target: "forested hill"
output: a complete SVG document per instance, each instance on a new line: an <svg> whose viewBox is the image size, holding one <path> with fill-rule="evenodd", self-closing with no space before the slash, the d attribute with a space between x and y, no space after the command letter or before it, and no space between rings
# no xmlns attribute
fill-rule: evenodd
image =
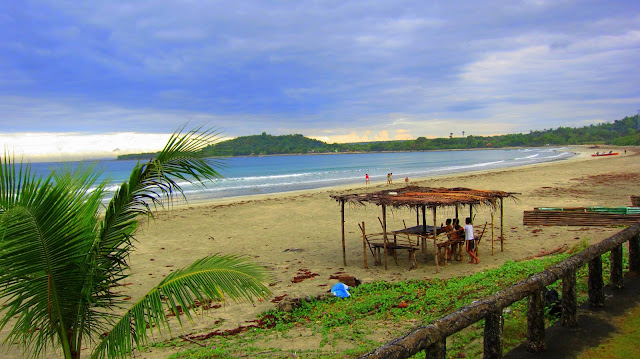
<svg viewBox="0 0 640 359"><path fill-rule="evenodd" d="M479 148L495 148L523 146L528 147L537 147L551 145L605 144L618 146L631 145L640 145L640 133L637 129L638 115L612 122L576 128L563 127L539 131L532 131L526 134L511 134L496 136L475 136L471 135L463 136L451 134L448 138L427 139L426 137L419 137L415 140L343 144L328 144L324 142L308 138L300 134L274 136L264 133L260 135L244 136L222 142L206 147L203 151L206 156L229 156L318 153L339 152L396 151L410 151ZM156 153L121 155L117 159L136 159L153 157Z"/></svg>
<svg viewBox="0 0 640 359"><path fill-rule="evenodd" d="M282 154L314 153L315 152L328 152L332 150L332 146L324 142L308 138L300 134L277 136L272 136L264 132L260 135L244 136L221 142L203 149L204 153L208 156L234 156L257 155Z"/></svg>

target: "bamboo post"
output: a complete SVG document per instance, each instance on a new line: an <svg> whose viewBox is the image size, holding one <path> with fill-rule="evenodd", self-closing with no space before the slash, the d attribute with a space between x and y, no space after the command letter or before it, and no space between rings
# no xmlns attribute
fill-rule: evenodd
<svg viewBox="0 0 640 359"><path fill-rule="evenodd" d="M469 207L470 207L469 210L469 217L473 225L473 205L470 204Z"/></svg>
<svg viewBox="0 0 640 359"><path fill-rule="evenodd" d="M561 320L562 326L569 327L575 327L578 325L577 320L577 296L576 273L575 268L567 271L562 280L562 300L561 304L562 308L562 313Z"/></svg>
<svg viewBox="0 0 640 359"><path fill-rule="evenodd" d="M416 206L416 226L419 226L420 222L419 208L420 207Z"/></svg>
<svg viewBox="0 0 640 359"><path fill-rule="evenodd" d="M618 289L622 289L624 287L623 278L623 255L622 244L621 244L611 251L610 262L610 281L612 288Z"/></svg>
<svg viewBox="0 0 640 359"><path fill-rule="evenodd" d="M386 215L386 206L382 204L382 211L383 221L382 225L383 229L384 251L384 262L385 270L387 270L387 246L388 240L387 236Z"/></svg>
<svg viewBox="0 0 640 359"><path fill-rule="evenodd" d="M494 211L492 211L491 214L491 240L492 256L493 256L495 252L494 247Z"/></svg>
<svg viewBox="0 0 640 359"><path fill-rule="evenodd" d="M418 268L417 259L414 250L409 232L406 225L405 221L403 219L403 224L410 249L409 250L409 269L411 269ZM418 242L419 240L419 236L417 240Z"/></svg>
<svg viewBox="0 0 640 359"><path fill-rule="evenodd" d="M546 347L544 321L544 307L542 291L536 291L528 297L527 324L527 337L526 349L528 352L537 353L545 351Z"/></svg>
<svg viewBox="0 0 640 359"><path fill-rule="evenodd" d="M598 255L588 263L589 272L588 277L588 288L589 304L594 307L603 307L605 303L603 276L602 273L602 260L600 255Z"/></svg>
<svg viewBox="0 0 640 359"><path fill-rule="evenodd" d="M366 235L365 226L365 222L363 221L361 225L359 225L362 232L363 238L363 254L364 268L367 269L368 269L367 255L366 245L367 247L366 240Z"/></svg>
<svg viewBox="0 0 640 359"><path fill-rule="evenodd" d="M503 198L500 198L500 238L501 252L505 251L504 250L504 215Z"/></svg>
<svg viewBox="0 0 640 359"><path fill-rule="evenodd" d="M425 236L425 238L421 240L421 249L426 259L426 237L427 233L426 228L426 207L424 204L422 207L422 224L423 228L422 232Z"/></svg>
<svg viewBox="0 0 640 359"><path fill-rule="evenodd" d="M345 201L341 200L341 219L342 237L343 261L345 267L347 265L346 258L345 234L345 212L344 214Z"/></svg>
<svg viewBox="0 0 640 359"><path fill-rule="evenodd" d="M503 331L504 321L501 310L489 314L485 319L484 334L484 352L483 359L501 359L503 356Z"/></svg>
<svg viewBox="0 0 640 359"><path fill-rule="evenodd" d="M434 240L433 238L434 247L436 272L437 274L439 271L439 259L437 247L437 224L436 207L433 207L433 230Z"/></svg>
<svg viewBox="0 0 640 359"><path fill-rule="evenodd" d="M455 206L455 218L458 219L459 217L459 206L457 203Z"/></svg>
<svg viewBox="0 0 640 359"><path fill-rule="evenodd" d="M634 273L640 274L640 233L629 240L629 271Z"/></svg>

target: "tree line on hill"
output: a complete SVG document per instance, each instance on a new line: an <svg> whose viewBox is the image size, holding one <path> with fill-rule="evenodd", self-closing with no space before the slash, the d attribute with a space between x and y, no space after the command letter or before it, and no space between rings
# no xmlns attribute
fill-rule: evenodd
<svg viewBox="0 0 640 359"><path fill-rule="evenodd" d="M640 145L640 132L638 128L639 119L637 115L623 118L612 123L604 123L577 128L563 127L533 131L526 134L511 134L492 136L477 136L469 135L460 137L454 136L452 132L448 138L433 138L419 137L415 140L370 142L366 143L330 144L298 134L276 136L270 135L265 132L259 135L245 136L220 142L202 149L202 153L208 157L262 155L346 152L405 151L493 148L516 147L531 147L594 144L603 144L621 146ZM155 157L155 153L120 155L117 159L135 159Z"/></svg>

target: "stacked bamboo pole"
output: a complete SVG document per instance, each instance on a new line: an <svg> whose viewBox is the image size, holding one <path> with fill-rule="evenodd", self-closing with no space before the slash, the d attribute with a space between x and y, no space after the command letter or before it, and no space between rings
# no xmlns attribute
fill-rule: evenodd
<svg viewBox="0 0 640 359"><path fill-rule="evenodd" d="M552 211L545 210L543 211L524 211L523 220L523 225L564 226L609 226L632 225L640 221L640 214L620 214L610 213L588 212Z"/></svg>

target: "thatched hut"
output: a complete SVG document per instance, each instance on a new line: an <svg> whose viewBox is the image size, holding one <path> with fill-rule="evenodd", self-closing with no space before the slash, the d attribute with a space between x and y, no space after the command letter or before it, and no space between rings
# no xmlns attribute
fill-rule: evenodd
<svg viewBox="0 0 640 359"><path fill-rule="evenodd" d="M517 201L516 193L491 190L483 190L464 188L437 188L413 186L400 187L402 188L389 189L368 193L335 194L330 196L340 203L341 213L343 260L346 266L346 259L344 217L345 213L344 209L345 203L360 205L374 204L382 208L382 220L383 232L386 233L386 211L387 207L397 208L404 207L415 209L419 224L419 215L422 211L422 232L426 235L428 230L433 230L434 239L437 235L437 209L445 207L455 207L457 219L460 208L468 206L470 217L473 217L473 208L488 207L494 211L500 209L500 227L501 249L502 251L504 235L503 229L504 213L504 198L511 198ZM426 219L426 209L431 209L433 216L433 226L427 226ZM419 225L413 228L420 230Z"/></svg>

